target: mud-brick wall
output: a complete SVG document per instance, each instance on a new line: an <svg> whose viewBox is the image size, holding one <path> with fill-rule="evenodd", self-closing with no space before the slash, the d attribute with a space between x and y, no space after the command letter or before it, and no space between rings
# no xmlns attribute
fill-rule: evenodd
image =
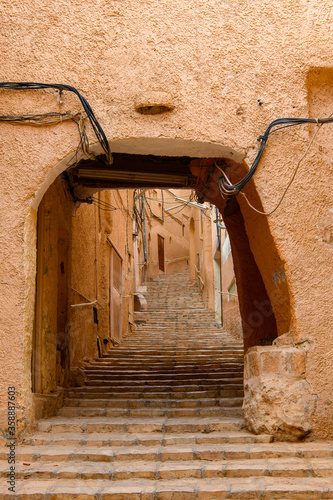
<svg viewBox="0 0 333 500"><path fill-rule="evenodd" d="M163 203L162 200L162 190L156 190L156 200L152 199L155 190L149 190L146 194L146 219L147 241L148 254L147 273L147 278L158 275L162 273L170 274L184 271L189 268L189 216L190 210L184 205L175 200L175 197L166 190L163 191ZM163 238L164 256L164 271L160 269L159 262L158 235ZM185 199L189 198L190 191L173 189L174 195Z"/></svg>
<svg viewBox="0 0 333 500"><path fill-rule="evenodd" d="M68 347L68 338L67 295L70 284L71 270L71 234L73 203L66 183L58 178L49 188L40 204L38 212L37 237L37 272L35 324L32 348L32 384L33 392L45 395L56 393L58 385L63 385L67 375L69 364Z"/></svg>
<svg viewBox="0 0 333 500"><path fill-rule="evenodd" d="M72 243L72 278L70 294L69 316L71 369L75 371L83 363L99 356L97 340L99 338L101 354L111 347L110 338L110 263L111 243L116 248L123 260L122 268L123 276L122 335L126 335L129 327L129 313L133 300L134 267L133 262L132 215L133 191L106 190L94 196L113 207L108 209L101 208L96 204L81 204L74 213L73 220ZM72 307L73 305L99 300L96 305L98 325L94 320L93 307L89 306ZM105 345L104 339L109 340Z"/></svg>

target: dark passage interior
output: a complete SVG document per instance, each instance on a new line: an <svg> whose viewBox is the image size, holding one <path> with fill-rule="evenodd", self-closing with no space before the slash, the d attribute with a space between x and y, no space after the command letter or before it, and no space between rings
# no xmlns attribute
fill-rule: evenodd
<svg viewBox="0 0 333 500"><path fill-rule="evenodd" d="M244 334L244 347L269 344L280 334L288 331L290 320L288 287L284 275L283 264L278 254L265 217L256 214L245 204L240 196L236 199L225 199L221 196L218 186L218 180L221 175L221 168L227 172L230 179L234 182L243 176L247 167L224 158L214 158L166 157L147 155L135 155L115 153L113 157L113 164L108 166L98 157L94 160L82 160L63 174L67 181L73 200L90 203L90 196L97 191L112 188L190 188L195 189L199 202L207 201L216 205L222 215L230 237ZM261 203L252 180L246 186L247 195L260 207ZM282 279L273 279L278 274Z"/></svg>

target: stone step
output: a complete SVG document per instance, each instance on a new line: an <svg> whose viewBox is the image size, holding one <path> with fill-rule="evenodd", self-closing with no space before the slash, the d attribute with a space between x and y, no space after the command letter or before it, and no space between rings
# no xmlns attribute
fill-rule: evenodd
<svg viewBox="0 0 333 500"><path fill-rule="evenodd" d="M133 363L141 366L143 364L149 366L175 366L179 369L194 366L206 367L215 366L227 367L230 366L243 367L243 356L228 356L218 355L197 357L199 358L184 355L183 357L176 357L171 355L147 356L148 357L121 354L115 353L113 357L103 358L99 358L95 361L93 361L89 366L89 370L99 366L106 366L106 364L113 365L127 363Z"/></svg>
<svg viewBox="0 0 333 500"><path fill-rule="evenodd" d="M229 361L217 361L214 363L200 363L196 364L192 363L185 364L175 363L167 363L162 360L158 362L155 361L151 363L138 361L129 359L125 359L123 360L114 360L113 361L90 365L84 370L88 372L95 372L108 369L129 370L139 372L150 372L154 369L163 372L191 373L193 371L212 372L216 371L227 372L243 371L243 365L240 363L233 363Z"/></svg>
<svg viewBox="0 0 333 500"><path fill-rule="evenodd" d="M183 373L190 372L209 372L213 371L243 373L243 365L234 363L224 363L218 362L214 364L205 365L204 363L181 365L163 362L162 359L160 363L156 362L153 363L133 361L129 360L122 360L120 361L114 361L107 363L103 363L99 364L97 363L87 366L84 370L87 374L92 373L104 372L131 371L155 372L157 371L166 373L171 372Z"/></svg>
<svg viewBox="0 0 333 500"><path fill-rule="evenodd" d="M331 443L279 443L272 443L224 444L206 444L167 446L138 446L131 447L123 446L110 448L106 447L67 446L51 446L36 450L36 446L22 445L16 450L16 460L27 462L53 462L66 461L70 462L77 461L106 462L131 461L141 460L162 462L171 461L221 461L228 461L241 460L245 462L255 460L282 459L301 458L305 460L318 459L330 461L332 469L332 480L333 478L333 449ZM8 448L0 447L0 460L8 460Z"/></svg>
<svg viewBox="0 0 333 500"><path fill-rule="evenodd" d="M148 479L155 480L193 478L201 479L218 478L231 478L240 477L244 478L265 476L278 478L285 477L296 477L300 478L313 477L329 477L333 480L333 458L317 459L290 458L278 459L271 458L269 459L243 460L217 460L212 462L204 460L196 461L148 461L143 460L137 461L101 462L86 460L73 463L67 462L59 465L44 461L32 462L17 463L16 479L23 479L28 475L30 480L41 479L105 479L121 481L131 479ZM3 460L0 464L0 477L6 477L7 464Z"/></svg>
<svg viewBox="0 0 333 500"><path fill-rule="evenodd" d="M88 380L96 380L101 379L105 381L121 380L125 381L134 379L143 381L150 380L160 381L169 380L176 381L191 380L200 380L204 378L207 380L224 378L229 379L238 379L243 375L239 371L235 372L227 371L223 369L205 372L201 370L185 371L180 373L176 370L162 371L163 370L150 371L128 370L109 370L84 371Z"/></svg>
<svg viewBox="0 0 333 500"><path fill-rule="evenodd" d="M129 384L127 381L126 385L118 382L103 384L102 381L99 385L89 384L80 388L82 390L88 390L104 392L117 392L121 391L128 392L164 392L176 394L179 392L187 393L194 392L194 388L198 391L202 392L207 391L211 392L213 391L232 390L243 391L243 382L241 381L236 382L229 380L228 383L221 384L209 381L207 382L201 379L200 383L197 382L190 385L187 380L185 384L172 383L166 384L159 384L158 381L154 383L154 382L148 384L147 382L143 383L139 381L133 381Z"/></svg>
<svg viewBox="0 0 333 500"><path fill-rule="evenodd" d="M213 417L197 418L190 418L185 417L181 418L167 417L141 418L105 417L76 417L75 419L57 416L48 419L40 420L37 424L38 431L55 433L60 432L76 433L79 432L86 433L95 432L121 432L136 433L145 432L176 433L220 432L237 431L245 427L244 419L240 418Z"/></svg>
<svg viewBox="0 0 333 500"><path fill-rule="evenodd" d="M143 400L142 398L138 399L124 399L110 398L106 399L68 398L64 398L64 405L74 407L96 407L141 408L192 408L200 408L217 406L226 407L242 407L243 398L239 397L240 398L224 398L176 399L149 399Z"/></svg>
<svg viewBox="0 0 333 500"><path fill-rule="evenodd" d="M307 443L302 443L303 448L273 442L270 435L257 436L246 431L242 412L243 384L243 344L230 339L224 330L215 325L214 311L206 309L196 286L191 283L188 273L181 273L176 276L161 276L148 285L148 310L135 314L136 330L125 337L120 345L112 348L101 358L97 358L84 369L86 380L84 387L67 388L64 403L57 416L38 421L36 433L17 446L17 472L18 500L46 498L86 500L90 498L122 500L173 500L229 498L233 488L238 488L239 498L249 500L242 489L244 479L272 481L275 470L280 482L285 477L290 481L314 475L315 459L319 462L317 468L324 475L329 473L333 448L318 444L310 450ZM0 448L0 486L4 482L8 448ZM257 484L253 495L264 492L267 485ZM301 485L295 482L294 489L288 486L288 494L299 489Z"/></svg>
<svg viewBox="0 0 333 500"><path fill-rule="evenodd" d="M238 356L234 355L225 355L217 353L205 355L198 355L197 360L195 355L189 353L185 353L181 355L177 354L177 355L172 352L165 354L161 353L152 355L147 353L146 356L141 354L132 354L125 351L119 353L119 351L102 358L96 358L92 362L92 366L95 366L95 363L102 365L106 363L120 362L127 361L153 363L165 362L184 363L191 364L193 363L202 364L207 362L212 363L226 363L243 364L244 355L242 354Z"/></svg>
<svg viewBox="0 0 333 500"><path fill-rule="evenodd" d="M144 339L138 335L137 339L129 344L123 342L120 347L113 348L116 350L126 349L143 350L149 351L153 350L153 345L156 350L156 346L159 346L160 352L166 352L168 349L171 350L179 349L179 353L189 351L187 352L194 354L199 354L201 350L204 354L209 352L212 354L223 353L224 349L222 343L211 341L207 341L203 342L199 341L189 342L188 339L171 338L166 331L161 338L151 338L150 341ZM205 335L204 331L199 334L203 336ZM188 334L194 334L191 332L187 329ZM229 352L232 353L231 349Z"/></svg>
<svg viewBox="0 0 333 500"><path fill-rule="evenodd" d="M57 415L65 417L70 417L74 418L87 416L88 417L98 416L113 417L126 417L130 418L155 417L189 417L189 418L193 417L197 418L202 417L243 417L243 412L242 407L225 407L216 406L212 407L196 408L127 408L90 407L64 406L58 411Z"/></svg>
<svg viewBox="0 0 333 500"><path fill-rule="evenodd" d="M86 381L85 386L97 386L101 384L106 388L109 388L118 383L123 383L127 386L161 386L163 385L167 388L173 386L182 386L186 385L189 386L194 385L202 387L207 386L211 388L218 388L226 386L228 387L237 384L242 387L243 379L235 377L231 378L209 377L198 376L200 377L182 378L177 377L171 378L170 377L164 378L145 377L145 378L141 380L132 379L129 377L125 378L121 377L117 380L116 376L113 380L105 380L102 378L94 378Z"/></svg>
<svg viewBox="0 0 333 500"><path fill-rule="evenodd" d="M95 372L115 369L120 370L122 369L127 371L146 372L151 372L153 369L163 373L173 372L182 373L189 373L193 371L212 372L217 371L228 372L243 371L243 365L240 363L223 362L219 361L213 364L209 363L200 363L196 364L192 363L185 364L173 363L166 363L162 360L159 362L148 363L150 362L140 362L129 359L117 361L117 360L105 363L89 365L85 370L87 372Z"/></svg>
<svg viewBox="0 0 333 500"><path fill-rule="evenodd" d="M224 354L227 354L224 349L217 346L214 348L204 348L196 349L190 346L185 348L173 346L164 349L160 348L157 351L156 347L148 349L127 347L123 345L122 346L114 348L113 352L109 354L104 354L102 358L96 358L97 360L102 359L106 359L113 355L118 354L129 356L135 355L144 357L149 355L166 356L166 355L179 357L186 357L186 359L194 359L197 355L209 357L212 356L219 356L224 357ZM233 358L235 354L230 351L230 355L225 358ZM243 355L243 352L239 352L239 356Z"/></svg>
<svg viewBox="0 0 333 500"><path fill-rule="evenodd" d="M235 358L239 358L243 356L243 350L239 349L236 353L231 350L227 350L219 345L212 347L202 346L197 348L193 345L189 345L185 347L173 344L172 345L155 347L149 346L144 347L141 342L141 344L132 348L132 345L121 344L119 347L115 347L108 354L104 354L102 358L96 358L98 359L102 359L115 354L130 356L132 355L145 357L146 356L174 356L177 358L186 357L186 359L193 359L197 356L209 358L219 356L227 359L235 357Z"/></svg>
<svg viewBox="0 0 333 500"><path fill-rule="evenodd" d="M237 353L221 352L217 350L205 353L201 350L197 353L191 352L186 352L182 353L174 348L168 352L161 351L157 352L154 350L143 353L136 350L130 351L130 349L122 350L119 348L101 358L96 358L96 361L101 362L106 359L107 361L111 358L122 360L122 359L141 360L152 361L152 362L161 360L192 363L194 362L198 363L203 362L216 362L220 360L227 362L232 362L233 360L236 362L242 362L244 358L243 352Z"/></svg>
<svg viewBox="0 0 333 500"><path fill-rule="evenodd" d="M70 436L67 432L61 433L56 433L38 432L26 438L23 443L24 445L43 446L95 446L101 447L120 446L160 446L175 445L216 444L267 443L272 441L272 436L264 434L260 435L256 435L244 430L243 431L231 432L192 433L176 434L170 433L166 434L158 433L138 433L134 434L128 433L85 433L71 433Z"/></svg>
<svg viewBox="0 0 333 500"><path fill-rule="evenodd" d="M190 321L188 318L179 316L174 318L166 317L161 317L158 321L153 318L149 318L149 322L146 317L144 321L140 320L143 318L138 318L137 326L135 334L138 338L140 332L147 341L149 337L148 333L152 333L154 336L159 337L163 340L167 340L170 334L171 339L188 340L186 337L186 331L190 330L192 335L192 341L202 343L205 341L220 342L224 344L224 345L228 343L228 335L218 328L212 325L212 320L209 318L205 318L204 323L200 324L197 320ZM210 325L208 328L206 324Z"/></svg>
<svg viewBox="0 0 333 500"><path fill-rule="evenodd" d="M151 367L164 367L162 366L171 367L189 368L194 367L216 367L227 368L229 367L238 369L243 368L243 356L239 357L232 357L212 356L202 357L195 361L195 358L191 358L186 355L182 357L164 356L152 356L146 357L140 356L118 355L116 354L107 358L97 358L85 368L93 370L95 369L120 365L125 366L128 364Z"/></svg>
<svg viewBox="0 0 333 500"><path fill-rule="evenodd" d="M163 332L163 337L159 338L153 338L149 341L138 335L137 339L129 344L124 340L120 347L114 347L115 350L122 349L130 349L152 351L157 345L161 353L169 349L180 349L179 352L187 350L188 352L199 354L199 351L215 353L223 352L223 347L222 342L206 341L205 342L197 341L189 342L187 338L182 339L172 338L168 335L168 332ZM204 331L199 334L203 336L205 336ZM187 330L189 334L195 334ZM232 349L228 352L232 353Z"/></svg>
<svg viewBox="0 0 333 500"><path fill-rule="evenodd" d="M91 363L92 369L96 366L104 366L108 364L118 364L125 363L144 364L148 366L154 365L158 366L162 364L169 366L181 366L185 367L210 365L215 366L235 366L239 367L243 365L244 358L243 354L239 355L225 355L218 353L212 353L207 355L199 356L189 352L185 352L181 355L174 355L174 349L167 354L160 353L151 355L147 353L147 355L137 354L138 355L122 352L114 352L113 354L100 358L95 358Z"/></svg>
<svg viewBox="0 0 333 500"><path fill-rule="evenodd" d="M16 500L45 500L46 496L53 500L112 500L215 500L219 499L240 500L302 500L333 499L333 483L331 477L296 477L288 478L264 477L260 476L248 479L234 477L226 478L214 478L206 479L188 478L176 480L151 480L147 479L115 481L110 479L89 481L82 479L60 479L55 478L48 480L37 479L32 482L28 479L17 481L17 487L19 492L16 496ZM0 485L1 499L13 498L12 493L8 491L7 481L3 480Z"/></svg>
<svg viewBox="0 0 333 500"><path fill-rule="evenodd" d="M142 392L138 391L128 392L124 391L124 386L118 388L118 392L108 392L103 388L79 387L66 390L68 398L93 398L97 399L102 398L108 399L117 398L136 399L138 398L143 399L192 399L228 397L233 398L243 397L243 391L242 387L238 390L234 389L229 390L227 389L222 389L214 391L191 391L185 392L175 391L155 392L151 391L147 392Z"/></svg>
<svg viewBox="0 0 333 500"><path fill-rule="evenodd" d="M210 316L214 315L214 311L206 309L200 301L200 299L196 300L192 297L190 303L188 300L180 299L175 296L173 299L166 302L157 298L153 300L149 300L147 303L148 307L146 310L151 310L153 309L156 314L166 314L168 311L170 314L177 313L188 314L192 316L194 314L198 314L198 312L202 312L206 316Z"/></svg>

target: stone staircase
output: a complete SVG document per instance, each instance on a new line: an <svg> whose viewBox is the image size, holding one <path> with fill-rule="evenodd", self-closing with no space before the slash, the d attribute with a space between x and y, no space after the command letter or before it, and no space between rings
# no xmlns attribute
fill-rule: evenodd
<svg viewBox="0 0 333 500"><path fill-rule="evenodd" d="M246 430L242 414L243 386L242 382L243 354L242 346L228 337L226 333L214 325L214 312L205 309L199 294L186 273L155 278L148 286L148 311L136 313L137 328L121 345L112 349L102 359L97 359L86 368L86 386L68 389L64 406L56 417L39 421L37 431L17 447L16 482L16 499L21 500L57 499L96 500L194 500L233 499L244 500L259 499L292 500L333 498L333 443L322 442L274 443L269 435L253 435ZM0 448L1 498L12 496L8 491L5 476L8 471L8 449Z"/></svg>

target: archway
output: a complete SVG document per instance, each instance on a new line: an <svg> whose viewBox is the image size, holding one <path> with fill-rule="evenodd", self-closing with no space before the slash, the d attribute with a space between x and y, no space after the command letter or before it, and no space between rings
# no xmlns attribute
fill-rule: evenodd
<svg viewBox="0 0 333 500"><path fill-rule="evenodd" d="M221 166L227 170L232 181L242 176L247 167L233 151L218 145L166 140L144 140L122 141L111 149L121 151L114 153L114 164L110 167L102 166L97 153L95 159L80 161L72 167L68 167L68 158L57 165L37 194L34 201L35 208L56 176L58 182L69 186L66 203L74 209L74 204L89 200L91 195L104 189L115 187L126 188L139 187L143 189L152 185L156 187L190 187L195 188L199 201L208 201L216 205L223 217L230 237L243 326L245 348L257 345L270 344L278 335L288 331L290 319L289 306L289 295L282 262L279 256L266 219L252 212L242 199L224 200L221 196L218 186ZM260 200L252 180L247 187L247 193L254 204L260 208ZM159 171L152 184L150 175L153 171L151 165ZM115 171L126 173L123 177L111 175ZM64 345L62 349L69 349L65 338L65 342L56 342ZM79 289L81 300L88 297ZM111 240L111 246L117 250L117 243ZM94 322L98 326L98 310ZM97 296L89 299L97 300ZM62 355L58 356L58 364ZM67 207L68 215L71 209Z"/></svg>

